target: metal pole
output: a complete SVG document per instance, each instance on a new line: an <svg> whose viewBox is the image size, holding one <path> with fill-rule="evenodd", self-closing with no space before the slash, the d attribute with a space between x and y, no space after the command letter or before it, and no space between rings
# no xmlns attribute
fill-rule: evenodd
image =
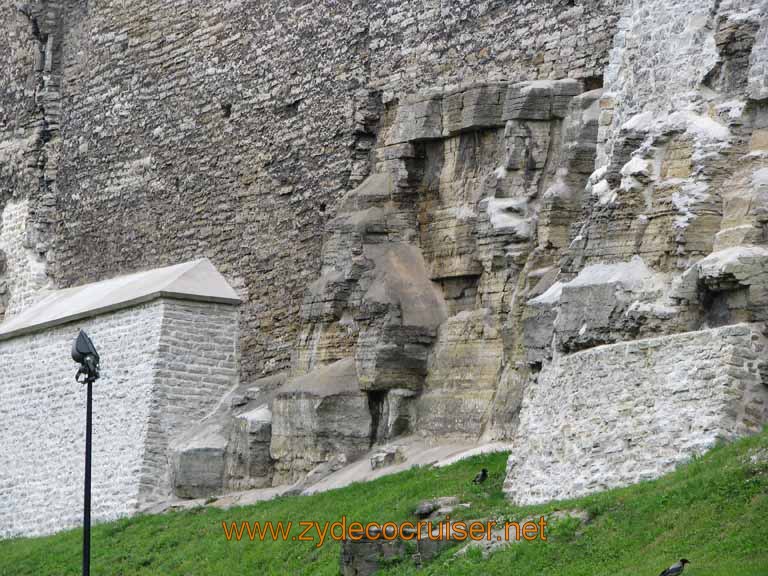
<svg viewBox="0 0 768 576"><path fill-rule="evenodd" d="M92 429L92 389L93 379L89 376L87 379L87 400L86 423L85 452L85 466L84 497L83 552L82 576L90 576L90 527L91 521L90 517L91 509L91 451L92 439L91 435Z"/></svg>
<svg viewBox="0 0 768 576"><path fill-rule="evenodd" d="M75 377L76 382L87 384L87 397L85 451L84 500L83 540L82 576L90 576L90 539L91 517L91 463L92 441L92 385L99 377L99 356L92 342L85 332L81 329L71 349L72 359L80 365ZM84 380L79 379L84 375Z"/></svg>

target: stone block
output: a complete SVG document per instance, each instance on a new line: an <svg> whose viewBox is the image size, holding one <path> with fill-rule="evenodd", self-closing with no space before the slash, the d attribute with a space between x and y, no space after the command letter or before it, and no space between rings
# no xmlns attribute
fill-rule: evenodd
<svg viewBox="0 0 768 576"><path fill-rule="evenodd" d="M503 101L507 86L506 84L501 83L477 86L445 96L443 106L442 135L447 136L454 135L458 133L503 125L502 114Z"/></svg>
<svg viewBox="0 0 768 576"><path fill-rule="evenodd" d="M173 451L172 461L174 494L182 498L199 498L222 494L224 490L224 479L225 461L228 442L227 434L222 424L205 426L188 442L181 446L176 446Z"/></svg>
<svg viewBox="0 0 768 576"><path fill-rule="evenodd" d="M264 487L271 485L272 467L272 462L270 454L272 415L267 404L240 415L239 419L245 420L247 424L247 453L249 485L253 487Z"/></svg>
<svg viewBox="0 0 768 576"><path fill-rule="evenodd" d="M502 120L550 120L552 116L554 89L552 82L545 81L521 82L508 87L503 103Z"/></svg>
<svg viewBox="0 0 768 576"><path fill-rule="evenodd" d="M396 119L387 139L389 145L407 142L415 142L442 138L443 133L442 118L442 101L438 98L430 98L430 99L410 101L398 106Z"/></svg>
<svg viewBox="0 0 768 576"><path fill-rule="evenodd" d="M367 397L360 389L353 359L349 358L314 370L306 375L289 380L278 392L272 404L272 432L270 453L275 462L274 485L297 482L317 466L342 453L350 462L363 455L370 448L372 435L372 420Z"/></svg>
<svg viewBox="0 0 768 576"><path fill-rule="evenodd" d="M381 468L401 463L405 461L405 455L401 446L385 446L375 451L370 457L370 461L371 469L375 470Z"/></svg>
<svg viewBox="0 0 768 576"><path fill-rule="evenodd" d="M373 540L365 538L356 541L346 540L342 541L340 556L340 576L371 576L379 572L385 566L397 560L404 560L407 556L407 547L405 541L398 539L387 541L382 538Z"/></svg>

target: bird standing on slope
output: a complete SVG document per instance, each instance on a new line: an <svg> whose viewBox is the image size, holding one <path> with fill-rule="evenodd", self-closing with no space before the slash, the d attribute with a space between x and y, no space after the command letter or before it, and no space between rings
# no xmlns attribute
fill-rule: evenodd
<svg viewBox="0 0 768 576"><path fill-rule="evenodd" d="M681 559L680 561L674 564L665 570L661 572L659 576L677 576L683 573L685 565L691 563L686 559Z"/></svg>
<svg viewBox="0 0 768 576"><path fill-rule="evenodd" d="M486 468L483 468L475 477L472 482L474 483L472 484L481 484L486 480L488 476L488 472Z"/></svg>

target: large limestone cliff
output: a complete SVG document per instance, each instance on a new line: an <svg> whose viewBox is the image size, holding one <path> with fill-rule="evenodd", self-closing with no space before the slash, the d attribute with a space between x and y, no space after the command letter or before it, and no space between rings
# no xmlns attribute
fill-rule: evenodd
<svg viewBox="0 0 768 576"><path fill-rule="evenodd" d="M278 482L295 481L326 463L360 457L368 448L413 433L440 441L453 437L511 441L506 491L520 504L566 497L655 477L720 440L756 431L768 420L764 324L768 311L768 238L766 231L768 144L763 133L768 125L763 65L766 16L764 3L691 4L686 10L658 1L657 9L636 3L625 8L602 87L592 79L496 81L431 89L394 100L384 108L372 153L372 175L343 198L325 230L321 274L306 291L288 382L275 396L271 450Z"/></svg>
<svg viewBox="0 0 768 576"><path fill-rule="evenodd" d="M174 488L178 496L195 497L229 490L303 483L329 474L378 447L415 436L431 441L508 442L512 447L505 490L519 504L568 497L657 476L720 440L756 431L768 421L768 371L765 359L768 286L768 2L762 0L550 2L540 15L526 3L487 2L466 9L451 1L411 15L412 2L355 2L353 18L335 3L329 20L310 18L319 8L296 2L296 14L275 13L273 29L234 1L228 22L216 25L221 9L202 10L211 24L194 32L212 52L218 44L231 61L185 46L183 34L166 39L142 19L149 45L115 31L138 91L160 79L142 76L134 48L145 50L148 61L162 63L161 120L143 106L150 96L128 101L99 73L90 78L72 51L78 47L100 61L103 73L114 55L100 35L89 45L78 27L62 27L52 3L34 2L25 18L41 20L44 33L33 47L42 62L31 90L38 108L28 111L30 129L5 130L0 147L0 175L18 190L5 205L0 243L11 294L0 298L11 314L50 282L72 283L75 237L99 240L106 227L128 245L92 242L83 248L97 275L198 251L209 254L243 295L243 381L204 422L193 424L173 442ZM67 77L70 133L85 129L93 100L112 104L91 133L65 142L62 173L55 171L59 142L57 89L60 75ZM353 36L347 47L307 54L298 18L318 46L337 46L336 32ZM81 6L72 17L79 26L114 21L109 13ZM44 209L60 187L55 205L73 215L52 232ZM189 88L216 98L181 116ZM147 124L123 133L113 127L130 109ZM148 224L123 204L140 199ZM3 170L27 154L26 169ZM267 88L242 80L269 77ZM184 12L168 17L183 28ZM76 89L93 87L89 101Z"/></svg>

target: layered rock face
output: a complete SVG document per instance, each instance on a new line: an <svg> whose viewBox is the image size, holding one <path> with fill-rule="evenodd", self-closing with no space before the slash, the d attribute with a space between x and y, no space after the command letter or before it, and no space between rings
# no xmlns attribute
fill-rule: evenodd
<svg viewBox="0 0 768 576"><path fill-rule="evenodd" d="M271 406L271 445L275 484L298 482L306 475L362 456L371 447L400 435L418 433L443 441L449 436L497 438L510 437L509 423L517 416L522 386L508 382L526 372L511 370L505 359L505 336L519 286L537 285L555 277L558 254L567 244L569 227L576 218L595 157L600 90L587 90L583 81L564 80L482 84L421 94L389 109L383 121L372 175L344 197L325 231L321 276L308 286L302 307L301 326L286 384L276 390Z"/></svg>
<svg viewBox="0 0 768 576"><path fill-rule="evenodd" d="M183 498L197 498L230 492L271 486L275 468L270 453L270 444L272 436L272 420L271 403L276 391L286 381L283 373L258 380L254 383L243 384L228 392L216 408L200 422L187 422L185 429L174 437L170 445L171 481L174 495Z"/></svg>
<svg viewBox="0 0 768 576"><path fill-rule="evenodd" d="M760 83L761 41L766 19L761 7L720 3L714 10L673 11L662 2L657 23L641 5L628 5L611 55L604 88L592 79L497 81L432 89L401 98L385 107L372 152L372 174L341 200L324 233L321 275L306 289L288 380L273 399L271 450L274 483L296 482L308 474L322 474L401 434L414 433L440 440L453 436L512 441L506 490L516 502L528 503L573 496L657 476L720 440L756 431L768 420L764 330L768 248L763 215L768 155L764 132L768 111ZM636 65L652 48L669 43L661 61ZM652 24L668 32L664 38L646 37ZM705 46L704 58L693 58L694 46Z"/></svg>
<svg viewBox="0 0 768 576"><path fill-rule="evenodd" d="M318 465L341 455L345 458L356 459L366 453L370 446L371 420L366 395L360 390L353 359L345 359L319 370L310 377L297 378L281 389L273 404L273 423L270 452L276 463L275 484L282 484L298 480Z"/></svg>
<svg viewBox="0 0 768 576"><path fill-rule="evenodd" d="M649 19L649 7L630 4L621 23L603 89L582 80L495 82L434 90L409 97L386 109L374 151L374 175L346 197L325 236L323 274L305 298L304 326L294 370L310 370L345 357L354 359L360 390L366 391L372 416L371 443L389 439L375 418L392 393L409 390L409 413L394 415L415 432L439 438L454 434L513 440L506 490L519 503L573 496L662 474L677 463L723 439L755 431L768 421L768 388L764 382L765 248L762 190L767 157L762 135L768 111L762 94L760 54L766 8L757 2L678 10L661 2L659 16ZM639 57L668 43L661 61L636 64ZM408 265L396 266L382 254L409 253ZM432 315L407 312L408 304L430 310ZM654 24L667 36L645 36ZM705 46L704 58L694 58L695 47Z"/></svg>
<svg viewBox="0 0 768 576"><path fill-rule="evenodd" d="M314 460L305 458L303 449L286 450L286 434L297 440L305 437L304 423L324 418L333 422L337 416L320 414L322 401L308 414L305 397L316 398L328 371L345 364L356 381L356 391L365 403L335 405L356 423L369 425L369 447L399 434L417 433L440 439L452 436L497 438L510 436L509 424L516 416L522 387L506 383L513 391L501 389L501 377L511 378L505 364L505 332L515 332L507 324L520 286L527 287L555 278L558 255L567 245L569 228L577 218L587 180L594 167L601 90L587 91L583 81L564 80L515 83L487 83L417 95L391 108L384 119L375 156L374 174L343 199L336 218L328 224L324 246L322 276L307 289L302 316L304 325L293 360L294 385L277 395L281 411L274 411L273 435L278 426L283 432L272 440L272 454L280 470L290 469L292 480L331 456L315 452ZM335 451L351 459L360 454L359 433L349 437L337 429ZM356 397L349 388L345 398Z"/></svg>

